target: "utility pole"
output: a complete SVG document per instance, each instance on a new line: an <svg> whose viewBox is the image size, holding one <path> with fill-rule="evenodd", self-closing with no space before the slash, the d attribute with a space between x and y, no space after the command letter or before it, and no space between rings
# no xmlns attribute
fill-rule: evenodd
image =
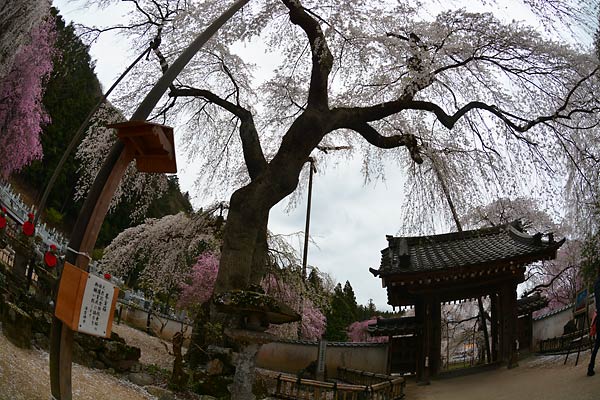
<svg viewBox="0 0 600 400"><path fill-rule="evenodd" d="M302 269L302 284L301 286L299 311L301 316L303 315L303 309L304 295L307 283L307 264L308 246L309 238L310 220L312 196L312 190L313 174L316 170L313 157L309 157L308 161L309 163L309 180L308 189L307 206L305 226L303 254ZM298 340L302 339L302 318L298 324L297 332Z"/></svg>
<svg viewBox="0 0 600 400"><path fill-rule="evenodd" d="M307 277L307 263L308 245L309 239L310 217L311 212L312 192L313 173L317 171L314 165L314 159L310 156L308 160L309 164L309 178L308 191L307 206L306 217L304 241L303 258L302 267L302 275L303 281L305 284Z"/></svg>

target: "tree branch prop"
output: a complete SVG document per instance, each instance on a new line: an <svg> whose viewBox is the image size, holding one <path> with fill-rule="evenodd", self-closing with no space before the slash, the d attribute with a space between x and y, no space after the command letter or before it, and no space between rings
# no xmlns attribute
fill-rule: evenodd
<svg viewBox="0 0 600 400"><path fill-rule="evenodd" d="M544 284L540 284L529 290L523 293L523 297L526 297L533 293L542 289L545 288L551 287L555 280L556 280L565 272L573 268L575 268L575 265L569 265L562 270L552 278L549 282Z"/></svg>

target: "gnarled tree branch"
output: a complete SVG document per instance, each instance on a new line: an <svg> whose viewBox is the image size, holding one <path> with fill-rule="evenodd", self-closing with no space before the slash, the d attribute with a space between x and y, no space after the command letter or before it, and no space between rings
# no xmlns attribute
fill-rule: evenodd
<svg viewBox="0 0 600 400"><path fill-rule="evenodd" d="M240 135L245 161L250 178L253 180L267 167L267 162L261 147L258 135L251 112L240 106L224 99L212 92L207 90L194 88L176 88L168 93L170 97L201 97L223 108L233 114L240 119Z"/></svg>
<svg viewBox="0 0 600 400"><path fill-rule="evenodd" d="M371 144L382 149L388 149L402 146L406 146L412 158L416 163L421 164L423 160L420 154L418 144L415 136L411 134L405 134L389 136L382 136L377 130L367 123L363 123L345 127L355 131Z"/></svg>
<svg viewBox="0 0 600 400"><path fill-rule="evenodd" d="M312 56L312 63L311 78L308 97L308 107L313 107L323 109L328 108L328 78L333 65L333 58L322 30L316 19L313 17L304 9L299 0L282 0L285 6L289 9L290 21L294 24L298 25L307 35L310 44Z"/></svg>

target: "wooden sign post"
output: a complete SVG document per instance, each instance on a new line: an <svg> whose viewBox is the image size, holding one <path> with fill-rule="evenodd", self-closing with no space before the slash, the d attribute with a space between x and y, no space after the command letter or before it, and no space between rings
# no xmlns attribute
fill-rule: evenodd
<svg viewBox="0 0 600 400"><path fill-rule="evenodd" d="M326 358L327 340L321 339L318 343L318 351L317 362L316 375L316 379L320 381L325 381L326 362Z"/></svg>

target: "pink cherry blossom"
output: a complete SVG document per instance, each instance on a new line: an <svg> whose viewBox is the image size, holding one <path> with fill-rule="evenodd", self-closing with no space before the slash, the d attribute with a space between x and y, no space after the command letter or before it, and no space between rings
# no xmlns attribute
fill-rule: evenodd
<svg viewBox="0 0 600 400"><path fill-rule="evenodd" d="M56 53L54 46L56 34L53 20L48 19L35 26L31 32L31 41L22 47L15 57L10 72L0 80L0 147L2 154L10 156L0 158L0 175L6 178L13 172L17 171L32 161L42 157L42 148L40 140L43 125L50 123L50 118L43 109L42 100L44 85L53 68L52 60Z"/></svg>

